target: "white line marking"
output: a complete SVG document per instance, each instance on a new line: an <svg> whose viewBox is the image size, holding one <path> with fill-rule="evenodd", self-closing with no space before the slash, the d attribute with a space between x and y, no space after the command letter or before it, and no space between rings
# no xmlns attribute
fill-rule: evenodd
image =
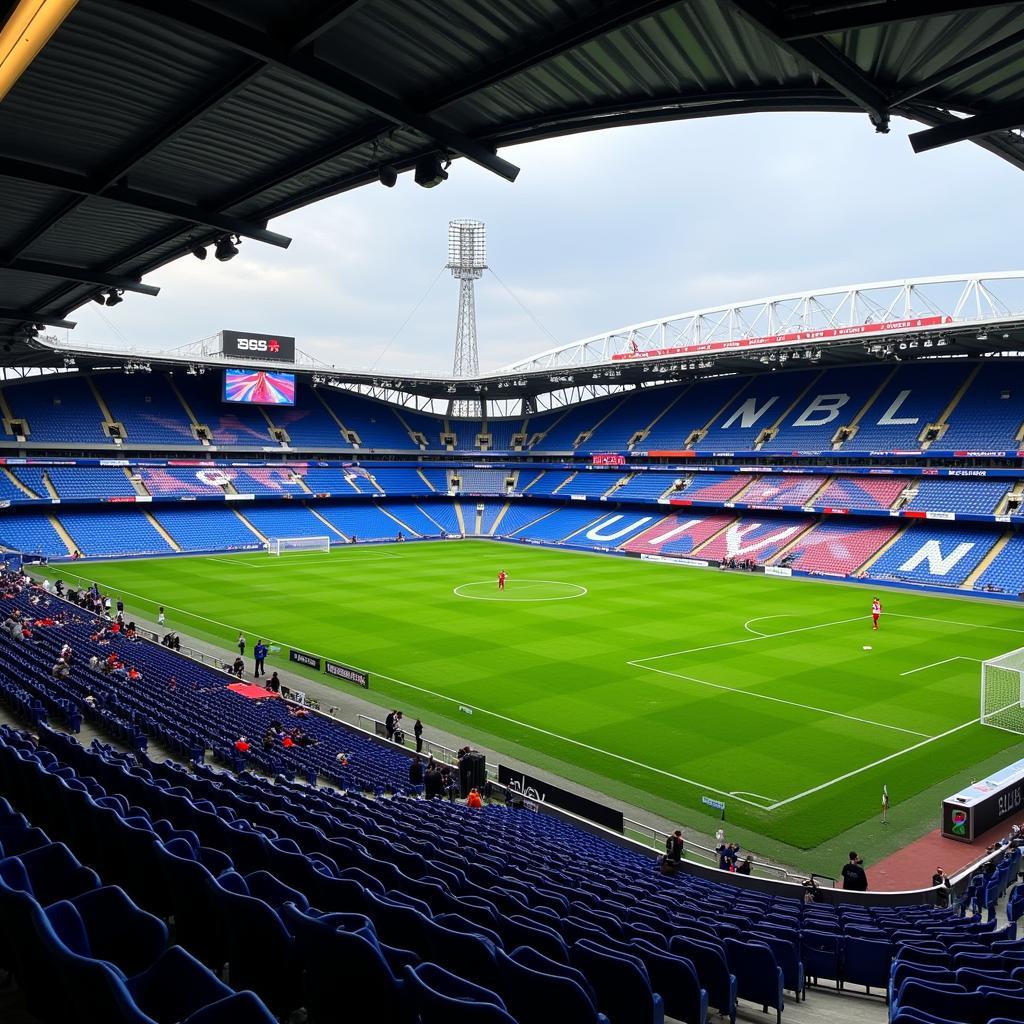
<svg viewBox="0 0 1024 1024"><path fill-rule="evenodd" d="M770 636L775 634L766 634L751 628L751 623L757 622L769 619L784 617L791 617L793 615L786 613L762 616L750 619L745 622L743 628L749 632L761 637Z"/></svg>
<svg viewBox="0 0 1024 1024"><path fill-rule="evenodd" d="M509 589L528 590L535 586L552 585L567 588L571 588L572 592L561 596L543 597L528 597L522 598L497 596L503 592L497 589L496 581L490 580L469 582L458 586L453 589L453 594L466 599L488 601L501 601L515 603L557 601L578 598L586 595L588 591L586 587L561 581L525 580L509 581L507 586L515 582L520 582L528 585ZM492 588L490 596L483 595L479 596L461 592L467 588L485 586Z"/></svg>
<svg viewBox="0 0 1024 1024"><path fill-rule="evenodd" d="M934 667L960 660L965 660L980 663L982 659L978 659L964 656L955 656L932 663L900 673L901 677L913 674Z"/></svg>
<svg viewBox="0 0 1024 1024"><path fill-rule="evenodd" d="M751 690L719 684L695 677L649 666L636 662L627 662L628 665L717 689L799 708L810 711L853 721L868 725L919 736L931 738L929 734L819 707L788 700Z"/></svg>
<svg viewBox="0 0 1024 1024"><path fill-rule="evenodd" d="M664 654L635 660L627 663L631 665L638 665L644 662L658 660L675 656L754 642L767 638L775 638L817 629L864 620L867 615L859 615L851 618L788 630L773 634L766 634L671 652Z"/></svg>
<svg viewBox="0 0 1024 1024"><path fill-rule="evenodd" d="M905 754L921 748L934 741L942 739L979 722L980 718L974 718L943 733L931 737L911 746L879 759L869 764L853 770L831 780L811 788L803 792L774 803L765 809L769 811L774 811L781 807L825 789L835 784L846 780Z"/></svg>
<svg viewBox="0 0 1024 1024"><path fill-rule="evenodd" d="M1019 633L1024 633L1024 629L1018 628L995 625L984 623L969 623L907 614L891 612L886 614L890 617L899 617L947 625L963 626L969 628L980 628Z"/></svg>

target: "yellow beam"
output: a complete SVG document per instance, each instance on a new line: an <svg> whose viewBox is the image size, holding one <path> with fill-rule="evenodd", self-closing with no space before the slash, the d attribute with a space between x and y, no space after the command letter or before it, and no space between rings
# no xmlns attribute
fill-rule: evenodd
<svg viewBox="0 0 1024 1024"><path fill-rule="evenodd" d="M77 0L21 0L0 32L0 101L2 101L77 4Z"/></svg>

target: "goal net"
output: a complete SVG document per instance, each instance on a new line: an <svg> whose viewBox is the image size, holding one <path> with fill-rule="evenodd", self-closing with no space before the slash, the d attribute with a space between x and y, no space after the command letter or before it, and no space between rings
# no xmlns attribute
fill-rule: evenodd
<svg viewBox="0 0 1024 1024"><path fill-rule="evenodd" d="M1024 733L1024 647L981 663L981 723L1016 733Z"/></svg>
<svg viewBox="0 0 1024 1024"><path fill-rule="evenodd" d="M314 536L312 537L300 537L268 538L266 546L269 554L277 556L290 552L307 551L317 551L328 552L330 548L330 538L326 536Z"/></svg>

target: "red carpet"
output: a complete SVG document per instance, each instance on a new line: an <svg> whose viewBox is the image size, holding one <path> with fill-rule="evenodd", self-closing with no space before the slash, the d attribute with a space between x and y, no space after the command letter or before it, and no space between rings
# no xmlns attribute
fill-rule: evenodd
<svg viewBox="0 0 1024 1024"><path fill-rule="evenodd" d="M267 690L264 687L242 682L228 685L228 689L233 691L247 698L257 700L271 698L276 698L277 695Z"/></svg>

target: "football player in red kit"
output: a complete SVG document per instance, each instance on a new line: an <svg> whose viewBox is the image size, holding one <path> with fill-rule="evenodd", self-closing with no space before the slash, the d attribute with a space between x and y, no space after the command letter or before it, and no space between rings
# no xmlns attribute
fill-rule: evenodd
<svg viewBox="0 0 1024 1024"><path fill-rule="evenodd" d="M875 597L872 602L871 613L873 624L873 630L876 631L878 630L879 617L882 612L882 605L879 599Z"/></svg>
<svg viewBox="0 0 1024 1024"><path fill-rule="evenodd" d="M498 575L498 590L502 592L505 588L505 584L507 576L506 572L503 570L501 570Z"/></svg>

